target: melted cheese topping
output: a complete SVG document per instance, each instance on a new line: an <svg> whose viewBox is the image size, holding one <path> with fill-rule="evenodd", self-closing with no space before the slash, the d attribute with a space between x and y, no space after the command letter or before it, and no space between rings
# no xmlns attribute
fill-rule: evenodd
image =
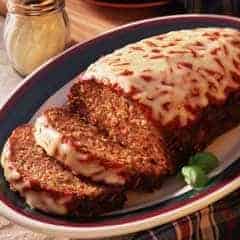
<svg viewBox="0 0 240 240"><path fill-rule="evenodd" d="M72 197L70 196L66 196L55 198L53 196L52 197L50 193L42 191L43 192L32 191L28 191L24 193L26 200L26 202L30 207L39 209L43 211L48 213L52 213L60 215L64 215L68 213L69 212L67 206L67 205L71 200L72 202Z"/></svg>
<svg viewBox="0 0 240 240"><path fill-rule="evenodd" d="M227 97L229 92L240 88L240 32L234 29L222 28L200 28L193 30L188 30L176 31L149 38L127 46L101 58L95 63L91 65L81 77L84 80L95 80L106 85L110 85L126 94L135 100L148 107L151 111L153 119L164 125L170 124L177 121L180 126L185 126L190 122L196 119L199 112L208 105L224 101Z"/></svg>
<svg viewBox="0 0 240 240"><path fill-rule="evenodd" d="M125 180L119 171L111 168L107 169L101 165L99 161L93 159L89 160L89 155L84 153L79 152L70 142L66 143L62 142L62 136L56 129L52 128L47 119L44 115L36 119L34 135L36 143L40 146L46 151L48 155L55 158L71 169L74 174L78 175L82 175L90 178L95 181L102 181L109 184L117 184L121 185L125 183Z"/></svg>
<svg viewBox="0 0 240 240"><path fill-rule="evenodd" d="M9 142L7 141L3 149L1 156L1 164L4 170L4 174L6 179L10 182L15 181L17 181L21 179L21 175L19 173L15 168L16 167L11 166L10 162L9 161L10 155ZM28 186L28 184L25 185Z"/></svg>

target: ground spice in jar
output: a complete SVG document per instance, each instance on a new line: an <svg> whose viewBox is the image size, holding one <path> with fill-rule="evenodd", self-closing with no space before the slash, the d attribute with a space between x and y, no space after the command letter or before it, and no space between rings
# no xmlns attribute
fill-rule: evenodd
<svg viewBox="0 0 240 240"><path fill-rule="evenodd" d="M68 40L69 32L68 19L64 9L64 0L31 1L15 0L8 0L7 9L8 7L8 12L5 25L4 34L4 39L5 45L10 61L15 69L22 75L26 75L30 73L45 61L64 50Z"/></svg>

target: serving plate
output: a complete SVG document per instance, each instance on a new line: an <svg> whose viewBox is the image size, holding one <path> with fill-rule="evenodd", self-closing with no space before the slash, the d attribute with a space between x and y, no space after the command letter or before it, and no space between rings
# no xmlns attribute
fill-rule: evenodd
<svg viewBox="0 0 240 240"><path fill-rule="evenodd" d="M168 178L162 188L150 194L129 193L127 203L123 210L112 212L91 220L50 216L29 208L17 194L10 191L8 186L4 179L2 171L0 173L0 214L17 223L36 231L69 237L87 239L114 236L145 230L172 221L196 211L220 199L240 187L240 161L237 160L240 155L240 126L217 139L209 148L213 152L218 156L221 162L220 167L211 173L211 184L199 193L188 187L177 177ZM71 81L91 63L101 56L127 44L157 34L186 28L207 27L211 26L240 28L240 19L231 17L212 15L178 15L169 17L164 17L141 21L121 27L103 34L94 39L84 43L77 44L45 64L28 77L11 93L9 98L0 111L0 147L2 147L6 139L14 128L20 124L32 121L42 110L50 105L62 105L66 100L66 93L71 85Z"/></svg>
<svg viewBox="0 0 240 240"><path fill-rule="evenodd" d="M82 0L88 3L93 4L99 6L117 8L147 8L151 7L162 6L167 4L171 1L167 0L151 0L141 1L143 0L135 1L137 0L130 2L132 1L110 0Z"/></svg>

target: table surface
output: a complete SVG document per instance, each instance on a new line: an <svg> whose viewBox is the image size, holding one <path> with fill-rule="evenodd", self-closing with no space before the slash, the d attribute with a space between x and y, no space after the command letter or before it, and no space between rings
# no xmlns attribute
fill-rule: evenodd
<svg viewBox="0 0 240 240"><path fill-rule="evenodd" d="M77 42L86 40L91 38L104 31L109 30L115 27L134 21L158 16L162 14L162 7L143 8L135 9L120 9L116 8L102 7L91 4L89 4L82 0L66 0L66 10L68 14L70 21L71 36L73 40ZM6 14L5 0L0 0L0 13Z"/></svg>
<svg viewBox="0 0 240 240"><path fill-rule="evenodd" d="M76 41L80 41L88 39L102 32L113 28L117 26L125 24L133 21L159 16L161 13L161 7L148 8L140 9L120 9L101 7L86 3L80 0L66 0L66 9L69 16L70 22L71 33L72 39Z"/></svg>

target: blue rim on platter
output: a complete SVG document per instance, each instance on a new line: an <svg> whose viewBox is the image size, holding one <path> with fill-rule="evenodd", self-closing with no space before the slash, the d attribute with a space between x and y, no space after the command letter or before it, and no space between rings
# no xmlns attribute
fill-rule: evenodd
<svg viewBox="0 0 240 240"><path fill-rule="evenodd" d="M129 43L154 35L167 32L174 30L213 26L224 27L230 27L240 29L240 19L225 16L209 15L176 15L145 20L123 26L103 34L92 40L82 43L77 44L58 56L46 63L29 76L11 93L9 98L0 110L0 146L2 147L5 141L15 127L30 120L34 114L47 99L81 72L90 64L101 56L106 54ZM220 174L214 177L210 186L200 192L189 191L179 196L145 208L125 213L118 213L107 216L104 216L91 220L50 216L34 210L30 209L18 195L9 190L8 184L5 182L2 170L0 173L0 213L13 221L35 230L72 237L85 238L105 237L139 231L171 221L200 209L230 193L240 187L240 161L236 161Z"/></svg>

